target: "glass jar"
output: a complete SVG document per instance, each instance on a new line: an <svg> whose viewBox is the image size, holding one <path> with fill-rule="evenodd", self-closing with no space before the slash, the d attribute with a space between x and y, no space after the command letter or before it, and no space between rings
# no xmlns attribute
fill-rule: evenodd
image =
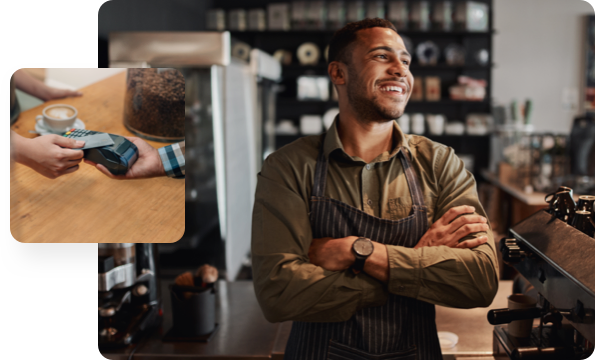
<svg viewBox="0 0 595 360"><path fill-rule="evenodd" d="M169 68L134 68L127 71L126 91L124 109L124 124L128 130L140 137L150 140L164 142L184 141L185 133L185 81L183 76L178 70Z"/></svg>

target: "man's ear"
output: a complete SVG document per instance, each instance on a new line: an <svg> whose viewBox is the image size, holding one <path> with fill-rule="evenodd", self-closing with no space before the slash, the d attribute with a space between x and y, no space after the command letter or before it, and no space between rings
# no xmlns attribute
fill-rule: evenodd
<svg viewBox="0 0 595 360"><path fill-rule="evenodd" d="M332 61L328 66L328 73L332 83L335 85L344 85L346 82L346 69L343 63L336 61Z"/></svg>

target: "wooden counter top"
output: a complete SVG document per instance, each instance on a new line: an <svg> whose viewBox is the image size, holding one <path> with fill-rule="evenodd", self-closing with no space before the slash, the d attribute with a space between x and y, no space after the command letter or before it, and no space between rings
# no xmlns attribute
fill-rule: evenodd
<svg viewBox="0 0 595 360"><path fill-rule="evenodd" d="M183 342L164 343L161 338L172 326L171 304L168 287L173 281L161 281L161 294L164 312L162 325L146 341L142 341L132 358L136 360L163 360L175 358L184 359L215 359L224 360L265 359L282 360L292 324L291 321L273 324L266 321L257 302L251 281L218 282L217 309L217 318L220 328L209 343ZM436 322L438 331L448 331L456 333L459 337L459 342L454 348L441 350L445 359L463 358L488 360L493 358L493 326L487 322L487 310L507 307L507 297L512 292L512 281L500 281L498 292L492 304L488 308L458 309L436 306ZM134 345L127 348L101 351L103 356L111 360L127 360Z"/></svg>
<svg viewBox="0 0 595 360"><path fill-rule="evenodd" d="M459 337L458 343L455 347L448 349L442 349L442 353L445 357L449 355L456 356L456 358L469 357L491 357L493 354L493 332L494 326L489 323L487 319L487 314L490 309L508 308L508 302L507 297L512 294L512 280L499 280L498 291L491 305L486 308L460 309L436 306L436 322L438 331L446 331L454 333Z"/></svg>
<svg viewBox="0 0 595 360"><path fill-rule="evenodd" d="M11 233L16 240L23 242L77 242L92 243L105 242L110 243L175 242L181 238L185 229L185 181L166 177L140 180L112 180L91 166L82 162L76 172L52 180L44 177L26 166L14 163L11 167ZM53 104L69 104L78 109L80 119L84 122L87 129L127 136L134 136L123 126L123 113L126 73L123 72L81 89L83 96L53 100L22 113L11 129L23 137L33 138L39 135L28 133L35 128L35 118L47 106ZM148 141L152 146L158 148L168 144Z"/></svg>

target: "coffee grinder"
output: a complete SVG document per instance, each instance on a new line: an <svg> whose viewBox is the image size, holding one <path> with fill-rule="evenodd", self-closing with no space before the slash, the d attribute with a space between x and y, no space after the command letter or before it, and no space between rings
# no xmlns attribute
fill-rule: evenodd
<svg viewBox="0 0 595 360"><path fill-rule="evenodd" d="M122 347L138 341L142 335L160 323L161 317L161 303L157 283L157 265L156 261L157 253L156 245L141 243L137 244L129 243L121 243L117 244L98 244L98 295L99 305L98 309L99 327L98 342L99 348Z"/></svg>

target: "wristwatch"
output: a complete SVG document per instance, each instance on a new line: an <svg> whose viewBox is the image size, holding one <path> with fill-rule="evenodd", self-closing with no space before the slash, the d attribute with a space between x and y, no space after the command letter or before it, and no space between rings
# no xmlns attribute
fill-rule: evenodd
<svg viewBox="0 0 595 360"><path fill-rule="evenodd" d="M352 250L355 256L355 261L351 268L353 272L357 274L363 270L366 259L373 253L374 247L372 242L370 239L363 237L359 237L353 242L352 246Z"/></svg>

